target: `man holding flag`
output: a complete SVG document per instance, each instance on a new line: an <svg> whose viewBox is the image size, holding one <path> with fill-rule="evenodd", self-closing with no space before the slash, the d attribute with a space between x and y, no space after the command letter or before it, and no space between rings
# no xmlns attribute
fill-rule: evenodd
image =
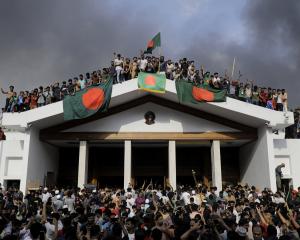
<svg viewBox="0 0 300 240"><path fill-rule="evenodd" d="M160 70L161 61L165 60L159 56L159 66L154 68L159 72L157 73L150 73L146 71L145 72L141 71L138 75L138 87L143 90L151 92L160 93L165 93L166 76L165 73L161 74L160 73L159 74ZM148 42L147 46L147 50L144 51L144 53L152 54L152 51L157 47L161 47L161 41L160 32L159 32ZM142 58L143 60L143 56L142 54Z"/></svg>

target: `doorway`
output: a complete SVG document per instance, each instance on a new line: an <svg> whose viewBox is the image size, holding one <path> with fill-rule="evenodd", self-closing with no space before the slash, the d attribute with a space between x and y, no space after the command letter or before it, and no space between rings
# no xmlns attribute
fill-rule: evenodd
<svg viewBox="0 0 300 240"><path fill-rule="evenodd" d="M91 183L101 188L107 187L111 188L115 188L123 186L123 181L124 171L123 173L124 165L124 145L120 143L116 143L112 144L96 144L92 145L89 149L88 179L88 183Z"/></svg>
<svg viewBox="0 0 300 240"><path fill-rule="evenodd" d="M154 188L163 187L166 179L168 175L168 147L167 143L134 143L132 146L132 176L135 188L140 188L144 183L145 189L151 182Z"/></svg>

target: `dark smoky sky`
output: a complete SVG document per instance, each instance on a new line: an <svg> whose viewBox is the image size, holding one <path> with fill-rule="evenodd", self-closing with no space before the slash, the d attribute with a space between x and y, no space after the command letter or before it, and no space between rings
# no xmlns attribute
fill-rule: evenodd
<svg viewBox="0 0 300 240"><path fill-rule="evenodd" d="M108 1L100 0L0 0L0 84L5 90L11 84L15 85L17 91L24 90L30 90L41 85L46 86L55 81L62 81L82 73L104 67L109 65L113 52L119 52L124 55L130 57L136 56L140 50L145 48L148 40L160 31L162 38L162 52L168 58L176 60L183 57L196 60L197 67L203 64L206 69L219 72L223 74L226 69L230 72L233 58L237 59L236 72L241 71L243 80L254 80L257 85L276 88L286 88L289 96L289 104L293 107L300 105L298 70L300 66L300 0L249 0L245 1L235 0L228 1L216 0L171 0L161 1L157 0L147 1L134 0L130 1L112 0ZM2 95L2 104L4 99Z"/></svg>

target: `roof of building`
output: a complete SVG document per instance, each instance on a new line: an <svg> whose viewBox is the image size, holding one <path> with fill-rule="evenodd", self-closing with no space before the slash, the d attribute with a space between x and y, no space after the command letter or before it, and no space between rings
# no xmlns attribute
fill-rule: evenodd
<svg viewBox="0 0 300 240"><path fill-rule="evenodd" d="M217 116L251 127L258 128L267 125L275 129L282 129L294 123L294 117L292 112L285 113L272 110L227 97L225 102L214 102L194 104L181 103L182 105L186 105L193 109L197 109L203 112ZM2 125L9 129L25 129L33 124L39 128L45 128L64 123L63 114L63 103L62 101L54 103L38 108L24 112L18 113L3 113ZM133 79L113 86L112 97L109 108L110 109L119 105L139 99L147 95L153 95L157 98L164 99L175 103L179 103L177 95L174 81L167 80L166 85L166 94L159 94L146 92L139 89L137 83L137 79Z"/></svg>

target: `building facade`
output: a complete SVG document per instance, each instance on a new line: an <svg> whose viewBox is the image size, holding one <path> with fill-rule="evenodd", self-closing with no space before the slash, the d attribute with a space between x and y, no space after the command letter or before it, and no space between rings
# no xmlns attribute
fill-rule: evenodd
<svg viewBox="0 0 300 240"><path fill-rule="evenodd" d="M98 113L91 117L75 121L63 122L63 103L59 102L21 113L3 113L2 125L5 129L6 139L0 143L0 181L6 187L17 183L22 191L44 185L74 185L81 187L88 183L96 183L99 187L112 186L127 187L129 183L136 186L151 182L158 185L171 185L174 189L179 184L193 184L193 179L191 171L195 170L199 181L208 183L222 189L222 184L242 182L262 188L268 187L276 191L275 167L283 162L286 166L283 171L287 184L292 184L296 187L300 186L300 178L295 171L300 165L297 160L300 156L300 140L284 140L284 128L294 123L293 114L274 111L227 97L226 102L216 103L187 104L178 102L174 81L167 80L166 94L155 94L138 90L136 78L124 83L113 86L112 98L108 111L104 113ZM148 122L147 115L150 111L155 121Z"/></svg>

